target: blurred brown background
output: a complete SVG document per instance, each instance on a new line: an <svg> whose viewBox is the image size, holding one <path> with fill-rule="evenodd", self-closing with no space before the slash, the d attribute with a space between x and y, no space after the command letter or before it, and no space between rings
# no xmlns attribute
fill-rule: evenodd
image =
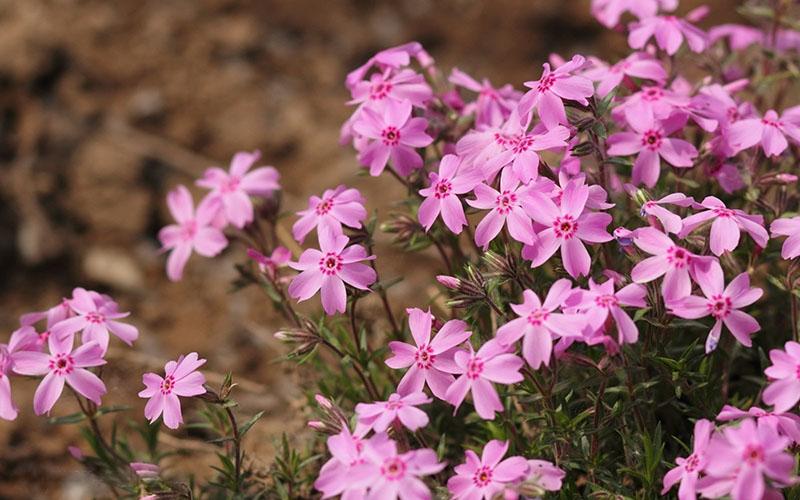
<svg viewBox="0 0 800 500"><path fill-rule="evenodd" d="M241 249L233 248L215 260L192 257L182 283L168 283L156 238L157 229L171 221L163 200L167 191L179 182L189 185L208 165L226 165L235 151L257 149L281 171L286 211L304 209L307 197L342 182L361 188L374 209L385 215L392 194L401 194L390 178L358 178L354 152L337 144L339 126L349 114L343 76L377 50L411 40L420 40L445 72L455 65L477 77L489 76L495 84L536 79L549 52L586 53L615 57L625 52L624 37L604 30L589 17L589 0L250 0L0 0L0 326L4 342L22 313L50 307L77 285L97 289L115 296L142 333L133 350L113 341L106 381L110 391L103 403L138 405L129 416L142 419L137 399L142 371L162 368L164 361L194 349L209 360L210 377L231 370L244 381L239 395L245 415L266 408L268 414L247 439L260 464L269 465L276 437L285 430L301 440L304 420L298 374L275 360L285 351L270 336L281 324L257 289L229 295L233 264L244 259ZM64 446L79 443L76 427L53 427L33 415L31 400L37 381L14 378L12 391L21 411L17 422L0 422L0 498L83 498L106 493L68 457ZM403 267L405 281L391 290L395 308L422 305L438 263L432 253L428 264ZM181 431L164 435L164 448L191 447L198 462L210 458L211 449ZM398 276L404 257L390 258L384 245L378 265L384 279ZM733 19L732 0L711 2L715 22ZM71 414L77 408L65 397L55 406L53 415ZM683 1L681 12L700 3Z"/></svg>

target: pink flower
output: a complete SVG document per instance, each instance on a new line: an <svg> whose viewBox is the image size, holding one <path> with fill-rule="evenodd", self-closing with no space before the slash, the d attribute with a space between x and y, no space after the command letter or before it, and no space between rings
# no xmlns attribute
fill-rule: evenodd
<svg viewBox="0 0 800 500"><path fill-rule="evenodd" d="M538 238L534 244L523 249L523 257L532 261L532 267L538 267L545 263L560 248L564 268L574 278L588 274L591 261L589 254L583 242L594 243L608 242L613 239L606 229L612 218L610 214L585 211L590 189L581 182L573 180L569 182L562 192L559 206L539 192L531 192L525 201L527 212L539 223L547 227L538 233Z"/></svg>
<svg viewBox="0 0 800 500"><path fill-rule="evenodd" d="M688 319L695 319L711 315L715 319L715 323L710 332L706 344L706 352L710 352L716 349L721 333L723 323L739 342L748 347L752 345L750 336L761 328L758 323L751 315L738 310L754 303L762 296L763 292L760 288L751 288L748 273L741 273L725 287L723 272L718 262L714 261L704 270L698 270L695 280L699 285L705 297L690 295L668 302L667 306L674 315Z"/></svg>
<svg viewBox="0 0 800 500"><path fill-rule="evenodd" d="M600 23L609 28L613 28L618 25L622 16L626 12L630 12L638 18L644 18L651 17L657 14L659 8L668 11L674 10L678 4L678 0L592 0L591 9L592 14Z"/></svg>
<svg viewBox="0 0 800 500"><path fill-rule="evenodd" d="M342 225L353 228L362 228L362 222L367 216L367 212L364 206L364 199L357 189L349 188L341 184L334 190L327 189L321 197L310 196L308 209L296 213L300 217L292 227L293 238L301 243L314 228L326 225L338 232L342 232Z"/></svg>
<svg viewBox="0 0 800 500"><path fill-rule="evenodd" d="M525 132L526 127L520 126L515 114L509 120L510 127L505 128L507 134L510 130L517 129L510 134L510 138L504 150L490 159L482 168L487 178L492 178L502 168L508 165L520 181L527 183L538 178L538 169L540 160L538 152L548 150L560 149L569 147L566 141L570 136L570 131L565 127L557 125L548 130L538 128L531 132Z"/></svg>
<svg viewBox="0 0 800 500"><path fill-rule="evenodd" d="M684 40L693 52L703 52L707 45L707 34L685 19L670 15L648 17L630 24L629 29L628 43L631 48L639 50L644 48L648 40L655 35L657 46L664 50L670 55L674 55L681 46Z"/></svg>
<svg viewBox="0 0 800 500"><path fill-rule="evenodd" d="M593 80L599 82L596 93L598 97L604 98L627 78L629 82L633 78L651 80L662 85L668 76L661 63L645 52L635 52L612 66L594 64L596 67L586 72L584 76Z"/></svg>
<svg viewBox="0 0 800 500"><path fill-rule="evenodd" d="M540 460L528 460L529 471L528 476L523 480L523 485L535 490L552 491L560 491L563 479L566 475L566 472L548 461Z"/></svg>
<svg viewBox="0 0 800 500"><path fill-rule="evenodd" d="M778 434L772 426L762 423L757 424L751 419L746 419L737 427L727 427L713 437L707 449L708 460L705 466L706 477L702 479L698 485L701 493L707 494L713 492L715 498L729 492L733 500L761 499L764 495L766 490L765 476L779 484L789 485L795 480L792 475L795 463L794 456L784 450L792 441Z"/></svg>
<svg viewBox="0 0 800 500"><path fill-rule="evenodd" d="M542 364L548 367L554 338L576 336L580 336L583 329L586 325L586 320L578 315L558 313L554 312L564 303L572 291L571 283L566 279L560 279L551 286L543 305L536 293L530 290L523 291L523 304L511 304L511 308L518 317L501 326L497 331L496 338L502 345L509 346L523 337L522 351L523 357L533 369L539 369Z"/></svg>
<svg viewBox="0 0 800 500"><path fill-rule="evenodd" d="M665 204L671 204L683 207L691 206L695 201L691 198L686 196L682 193L674 193L657 200L651 200L644 203L641 208L642 216L651 216L658 220L666 233L673 233L677 234L681 231L683 224L681 217L661 206Z"/></svg>
<svg viewBox="0 0 800 500"><path fill-rule="evenodd" d="M773 238L780 236L789 236L782 245L781 257L786 260L792 259L800 256L800 216L789 218L775 219L770 226Z"/></svg>
<svg viewBox="0 0 800 500"><path fill-rule="evenodd" d="M387 401L371 403L360 403L356 405L355 410L358 416L359 425L369 429L373 429L377 432L385 432L394 422L398 421L409 430L413 432L427 425L429 421L427 414L415 406L429 403L433 400L428 397L423 392L419 391L403 395L394 392Z"/></svg>
<svg viewBox="0 0 800 500"><path fill-rule="evenodd" d="M251 153L243 152L236 153L231 161L229 173L218 167L208 168L201 179L197 180L197 185L211 190L208 197L221 200L223 212L227 222L238 228L242 228L253 221L254 211L250 196L268 197L272 192L280 189L279 180L279 174L275 168L270 166L257 168L251 172L247 172L261 157L261 152L255 151Z"/></svg>
<svg viewBox="0 0 800 500"><path fill-rule="evenodd" d="M727 132L727 141L734 154L760 143L765 156L779 156L788 147L787 136L800 144L800 127L785 117L779 117L774 110L770 110L761 118L750 118L741 120L732 124Z"/></svg>
<svg viewBox="0 0 800 500"><path fill-rule="evenodd" d="M722 421L738 420L750 417L755 418L758 422L774 427L777 432L791 438L794 443L800 443L800 416L793 413L781 413L764 410L758 407L751 407L747 412L729 405L725 405L715 419Z"/></svg>
<svg viewBox="0 0 800 500"><path fill-rule="evenodd" d="M699 268L706 268L713 258L696 255L681 247L675 245L671 239L663 233L651 227L639 228L634 233L634 242L641 250L652 255L638 263L631 272L631 277L635 283L646 283L663 276L662 293L664 300L668 302L690 295L691 291L691 275Z"/></svg>
<svg viewBox="0 0 800 500"><path fill-rule="evenodd" d="M353 124L353 130L372 141L359 153L359 161L370 168L370 174L374 176L380 175L390 158L394 169L404 177L423 165L423 160L414 148L425 148L433 142L433 138L426 134L427 120L417 117L411 117L412 107L410 102L386 101L378 111L365 107Z"/></svg>
<svg viewBox="0 0 800 500"><path fill-rule="evenodd" d="M83 332L80 340L84 343L96 341L105 354L108 347L109 331L130 346L138 337L138 329L133 326L116 320L129 316L129 312L121 313L114 302L98 304L87 290L79 287L74 289L72 299L68 302L75 315L54 325L50 330L52 336L64 337L79 331Z"/></svg>
<svg viewBox="0 0 800 500"><path fill-rule="evenodd" d="M344 424L340 433L329 437L326 444L328 449L332 456L321 468L317 479L314 484L315 488L323 493L322 498L329 498L340 494L345 498L359 499L364 498L367 486L361 484L367 470L364 466L367 460L364 456L365 442L363 437L367 430L362 428L354 434ZM354 481L357 477L360 481Z"/></svg>
<svg viewBox="0 0 800 500"><path fill-rule="evenodd" d="M524 378L520 372L524 361L515 355L508 352L508 348L495 339L485 343L476 353L468 343L469 351L457 351L454 356L455 364L455 373L460 375L447 390L445 399L458 409L470 390L473 397L473 402L478 415L487 420L493 420L496 412L503 412L503 406L492 383L509 384L520 382Z"/></svg>
<svg viewBox="0 0 800 500"><path fill-rule="evenodd" d="M456 475L451 477L447 483L448 490L455 500L492 500L509 485L525 478L530 471L530 467L527 461L522 456L515 456L502 460L508 450L509 441L490 440L485 446L480 458L472 449L465 452L466 462L455 467Z"/></svg>
<svg viewBox="0 0 800 500"><path fill-rule="evenodd" d="M0 344L0 419L9 420L15 420L18 414L18 409L12 398L10 380L9 376L14 368L14 361L15 357L19 352L30 351L38 351L39 347L38 343L39 337L31 326L23 326L11 334L8 344Z"/></svg>
<svg viewBox="0 0 800 500"><path fill-rule="evenodd" d="M482 176L478 173L462 167L464 165L459 157L455 155L449 154L443 157L440 163L438 174L432 171L429 175L429 187L420 190L420 194L425 197L419 208L418 216L421 224L425 227L429 231L440 213L446 226L455 234L459 234L467 222L459 195L469 192L482 180Z"/></svg>
<svg viewBox="0 0 800 500"><path fill-rule="evenodd" d="M291 251L282 246L278 246L273 250L272 254L268 257L264 255L252 248L248 248L247 255L257 263L261 272L269 275L272 279L276 278L278 270L288 264L292 256Z"/></svg>
<svg viewBox="0 0 800 500"><path fill-rule="evenodd" d="M702 419L695 422L692 453L686 458L677 458L676 467L667 472L663 479L663 488L660 494L665 495L676 483L680 482L678 496L679 500L695 500L698 477L708 461L715 457L708 456L707 452L714 426L710 421Z"/></svg>
<svg viewBox="0 0 800 500"><path fill-rule="evenodd" d="M179 397L192 397L206 393L204 375L197 371L207 360L199 358L195 351L185 356L181 356L175 361L168 361L165 366L165 374L163 378L155 373L144 373L142 379L145 388L137 394L142 398L149 398L144 411L145 416L152 424L163 414L164 425L172 429L177 429L183 421Z"/></svg>
<svg viewBox="0 0 800 500"><path fill-rule="evenodd" d="M352 99L348 104L365 104L374 106L384 102L388 99L399 102L407 101L413 105L422 107L432 96L432 91L422 75L410 69L406 69L394 72L390 67L381 72L373 73L369 80L362 80L357 82L350 88Z"/></svg>
<svg viewBox="0 0 800 500"><path fill-rule="evenodd" d="M762 397L765 403L773 405L775 413L785 413L792 409L800 399L800 360L800 343L790 341L785 344L784 350L772 349L769 354L772 365L765 369L764 374L772 380L765 390Z"/></svg>
<svg viewBox="0 0 800 500"><path fill-rule="evenodd" d="M634 322L621 306L628 306L642 308L647 306L645 299L647 292L646 288L639 284L635 283L630 284L615 292L613 279L609 279L598 285L591 277L589 283L589 290L581 290L579 302L573 306L587 314L589 323L595 331L603 328L607 323L610 314L617 326L618 338L618 343L635 343L638 339L638 329Z"/></svg>
<svg viewBox="0 0 800 500"><path fill-rule="evenodd" d="M710 233L710 248L713 253L718 256L727 251L734 251L738 245L740 237L740 230L747 232L758 246L762 248L766 247L769 236L763 225L763 215L750 215L740 210L727 208L723 202L714 196L708 196L699 204L698 208L702 207L708 210L692 215L683 220L683 227L678 236L684 238L704 223L712 221Z"/></svg>
<svg viewBox="0 0 800 500"><path fill-rule="evenodd" d="M364 64L349 73L346 78L346 85L348 89L353 89L369 72L375 66L380 72L389 69L395 70L410 65L412 57L416 58L422 67L427 67L433 64L433 60L419 42L410 42L405 44L383 50L377 53Z"/></svg>
<svg viewBox="0 0 800 500"><path fill-rule="evenodd" d="M709 44L713 44L722 39L727 39L731 49L737 52L745 49L749 46L755 44L763 44L766 40L764 31L755 27L737 24L723 24L712 27L708 32Z"/></svg>
<svg viewBox="0 0 800 500"><path fill-rule="evenodd" d="M498 88L493 87L490 81L484 78L480 83L467 74L454 67L449 78L450 83L467 89L478 94L476 102L464 110L465 114L475 111L475 128L495 127L500 125L509 118L513 109L515 109L522 94L508 84Z"/></svg>
<svg viewBox="0 0 800 500"><path fill-rule="evenodd" d="M433 319L431 312L415 308L407 310L409 327L416 346L396 341L389 342L389 347L393 355L385 361L388 366L395 369L410 367L399 383L397 393L406 394L420 392L426 383L437 398L444 399L448 388L452 385L454 378L450 373L456 370L453 358L455 348L467 340L471 334L467 329L467 324L460 320L450 320L441 327L432 341L430 337Z"/></svg>
<svg viewBox="0 0 800 500"><path fill-rule="evenodd" d="M19 320L21 326L33 326L42 319L46 318L45 330L40 333L38 344L40 348L44 348L51 330L54 325L66 319L75 315L69 303L69 299L63 298L60 303L44 311L34 312L22 315ZM90 294L95 293L90 291Z"/></svg>
<svg viewBox="0 0 800 500"><path fill-rule="evenodd" d="M158 477L160 473L160 467L154 464L143 462L131 462L129 465L131 469L139 478L144 479L153 479Z"/></svg>
<svg viewBox="0 0 800 500"><path fill-rule="evenodd" d="M525 121L525 118L533 108L537 108L541 120L549 130L559 124L568 124L563 100L575 101L585 106L589 104L587 98L594 94L594 89L592 81L585 77L573 74L584 66L585 60L581 55L575 55L572 60L552 71L549 63L544 63L542 76L536 81L528 81L523 84L530 89L520 100L518 110L521 121Z"/></svg>
<svg viewBox="0 0 800 500"><path fill-rule="evenodd" d="M42 352L32 351L17 352L13 358L13 370L20 375L44 376L34 395L34 411L38 416L50 411L63 390L65 382L79 394L99 405L102 397L106 392L106 387L100 378L85 368L103 366L106 362L103 358L104 349L95 341L88 341L73 351L74 335L58 335L54 333L48 339L49 355Z"/></svg>
<svg viewBox="0 0 800 500"><path fill-rule="evenodd" d="M659 178L660 170L660 157L674 167L687 168L693 166L693 159L698 156L698 152L694 146L685 140L668 137L683 127L685 120L672 119L660 122L647 113L630 113L626 115L634 132L622 132L611 135L608 139L609 148L607 152L611 156L625 156L639 154L633 166L632 179L633 184L643 183L649 187L653 187Z"/></svg>
<svg viewBox="0 0 800 500"><path fill-rule="evenodd" d="M167 261L167 273L170 280L179 281L182 277L183 270L193 250L204 257L213 257L218 254L227 246L228 242L221 230L212 225L220 207L220 200L208 197L202 201L195 212L191 195L186 187L181 185L167 195L167 204L177 224L169 225L160 230L158 236L164 250L172 250Z"/></svg>
<svg viewBox="0 0 800 500"><path fill-rule="evenodd" d="M476 228L475 233L475 243L484 249L488 248L489 244L500 232L505 224L511 237L518 241L531 245L535 239L531 218L523 207L523 199L529 190L528 186L522 185L511 169L504 169L501 174L499 191L486 184L478 184L474 189L475 199L467 200L468 205L481 209L490 209L489 213L483 218Z"/></svg>
<svg viewBox="0 0 800 500"><path fill-rule="evenodd" d="M366 260L373 260L375 256L369 256L364 248L358 244L347 247L349 237L322 226L318 232L320 250L308 249L301 254L298 262L290 262L289 266L302 272L292 280L288 290L291 297L301 301L307 300L321 290L321 297L323 308L328 315L346 311L346 292L345 283L365 291L376 279L376 273L371 267L359 262Z"/></svg>

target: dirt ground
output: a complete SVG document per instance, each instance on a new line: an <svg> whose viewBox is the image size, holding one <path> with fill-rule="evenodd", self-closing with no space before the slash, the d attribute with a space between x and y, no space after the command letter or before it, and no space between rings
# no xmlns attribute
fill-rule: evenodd
<svg viewBox="0 0 800 500"><path fill-rule="evenodd" d="M266 162L281 170L286 211L304 209L306 197L343 182L363 189L371 207L385 214L391 194L402 194L390 179L358 178L354 152L337 144L339 126L348 116L343 76L379 49L412 40L421 41L445 71L454 65L476 76L490 76L495 83L515 83L537 77L548 52L617 55L625 51L624 38L604 31L589 17L588 0L253 0L0 0L0 330L12 332L20 314L52 306L75 285L109 292L128 311L142 334L133 350L113 343L107 377L109 392L103 403L135 405L131 417L141 418L140 373L146 369L161 369L164 361L194 349L207 359L212 383L229 370L244 382L239 395L245 415L264 409L268 413L248 437L248 449L263 465L270 462L276 437L286 430L302 440L301 381L290 365L274 362L285 351L271 336L282 324L257 289L228 294L234 263L244 259L241 249L231 249L215 260L192 258L182 283L168 282L155 235L170 220L163 197L176 183L189 183L209 165L225 165L234 151L260 149ZM30 404L36 381L14 378L13 392L21 411L16 422L0 422L0 498L84 498L106 494L68 458L65 446L80 443L75 427L53 427L34 415ZM396 308L420 305L437 265L432 254L427 264L403 267L405 281L391 291ZM191 447L198 460L210 459L210 449L181 431L164 436L165 448ZM406 259L382 246L378 265L384 279L397 276ZM715 19L730 19L730 1L719 0ZM74 406L65 398L56 405L53 415L72 414Z"/></svg>

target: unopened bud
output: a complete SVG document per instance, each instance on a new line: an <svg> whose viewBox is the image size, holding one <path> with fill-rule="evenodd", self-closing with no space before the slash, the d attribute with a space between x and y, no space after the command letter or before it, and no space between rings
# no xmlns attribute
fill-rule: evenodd
<svg viewBox="0 0 800 500"><path fill-rule="evenodd" d="M442 285L450 289L454 290L458 290L461 284L460 280L454 277L445 275L437 275L436 280Z"/></svg>

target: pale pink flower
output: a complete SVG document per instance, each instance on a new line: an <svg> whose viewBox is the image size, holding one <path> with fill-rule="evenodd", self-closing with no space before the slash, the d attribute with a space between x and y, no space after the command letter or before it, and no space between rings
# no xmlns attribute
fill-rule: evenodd
<svg viewBox="0 0 800 500"><path fill-rule="evenodd" d="M369 470L365 465L367 461L364 455L366 440L362 438L366 433L367 429L360 429L353 433L343 424L341 432L328 438L326 443L328 449L332 456L321 468L314 485L316 489L322 492L322 498L330 498L339 494L346 499L363 499L367 488L367 484L363 484Z"/></svg>
<svg viewBox="0 0 800 500"><path fill-rule="evenodd" d="M45 329L39 333L38 345L40 349L44 349L53 326L62 321L75 315L71 307L67 298L62 298L61 302L45 311L41 311L24 314L19 319L21 326L33 326L41 320L46 318ZM90 295L97 292L89 291Z"/></svg>
<svg viewBox="0 0 800 500"><path fill-rule="evenodd" d="M717 347L723 323L739 342L749 348L752 344L750 336L760 329L758 322L750 315L739 310L752 304L762 296L763 289L751 287L748 273L741 273L725 287L722 268L717 261L712 261L706 269L697 271L695 278L705 297L691 295L683 296L667 302L667 306L672 314L687 319L694 319L711 316L716 320L706 340L706 352L711 352Z"/></svg>
<svg viewBox="0 0 800 500"><path fill-rule="evenodd" d="M786 150L788 146L787 136L800 144L800 126L785 117L781 117L773 110L768 110L763 118L749 118L738 121L732 124L727 132L727 141L734 154L760 143L762 150L767 157L778 156Z"/></svg>
<svg viewBox="0 0 800 500"><path fill-rule="evenodd" d="M103 357L104 349L95 341L86 342L73 351L74 334L58 335L54 333L48 337L49 354L36 351L23 351L15 353L13 360L13 371L21 375L44 376L34 395L34 411L38 416L50 411L62 392L66 383L79 394L97 404L101 404L101 396L106 393L106 387L100 378L86 368L100 366L106 363Z"/></svg>
<svg viewBox="0 0 800 500"><path fill-rule="evenodd" d="M467 106L463 111L464 114L475 113L475 128L492 127L499 126L509 118L513 109L515 109L523 93L516 90L509 84L497 88L493 87L490 81L484 78L480 83L471 76L454 67L449 78L450 83L467 89L478 94L475 103Z"/></svg>
<svg viewBox="0 0 800 500"><path fill-rule="evenodd" d="M747 214L741 210L727 208L723 202L714 196L708 196L695 208L706 208L707 210L691 215L683 220L683 226L678 236L684 238L703 224L711 221L710 238L710 248L713 253L718 256L727 251L734 251L739 243L741 229L749 234L756 244L762 248L766 247L769 236L764 226L763 216Z"/></svg>
<svg viewBox="0 0 800 500"><path fill-rule="evenodd" d="M365 63L361 66L348 73L345 83L348 89L352 89L374 68L382 72L388 69L396 70L409 65L412 57L417 59L420 64L423 68L433 65L433 60L419 42L410 42L405 44L380 51L373 56Z"/></svg>
<svg viewBox="0 0 800 500"><path fill-rule="evenodd" d="M0 344L0 419L9 420L15 420L18 414L18 409L12 398L11 392L10 375L14 368L14 359L17 353L27 351L38 351L39 347L38 343L39 337L35 331L31 326L23 326L11 334L8 344Z"/></svg>
<svg viewBox="0 0 800 500"><path fill-rule="evenodd" d="M393 356L384 361L388 366L395 369L410 367L399 383L396 391L401 394L421 392L426 383L437 398L444 399L448 388L452 385L454 378L450 373L457 370L453 358L455 348L465 342L471 335L466 323L460 320L450 320L443 325L431 341L431 333L433 316L430 312L415 308L407 310L409 329L416 345L395 341L388 343Z"/></svg>
<svg viewBox="0 0 800 500"><path fill-rule="evenodd" d="M486 420L493 420L496 412L503 412L503 406L492 383L511 384L522 381L523 377L520 371L524 363L522 359L509 352L509 348L500 343L496 338L485 343L476 353L468 343L469 351L460 350L455 353L454 358L455 362L454 373L460 375L447 390L445 399L456 407L456 412L471 389L473 402L475 409L480 417Z"/></svg>
<svg viewBox="0 0 800 500"><path fill-rule="evenodd" d="M438 173L433 172L429 173L429 186L420 190L420 194L425 198L419 208L418 215L420 223L425 227L426 231L430 230L440 213L446 226L455 234L459 234L467 223L462 203L458 195L470 192L482 179L481 174L471 169L466 168L460 157L449 153L443 157L439 165Z"/></svg>
<svg viewBox="0 0 800 500"><path fill-rule="evenodd" d="M368 485L369 489L364 500L384 500L409 499L430 500L432 496L429 489L420 478L440 472L447 465L443 462L439 462L435 452L430 449L418 449L400 453L396 442L392 440L384 432L376 435L366 442L363 454L367 462L361 467L361 471L353 474L352 480L357 484L363 476L363 483Z"/></svg>
<svg viewBox="0 0 800 500"><path fill-rule="evenodd" d="M530 188L522 184L513 172L507 168L502 171L500 181L500 192L487 184L478 184L474 189L475 199L466 200L468 204L476 208L491 210L476 227L475 234L475 243L486 250L490 243L500 232L505 224L511 237L523 243L531 244L536 240L530 216L523 207L523 201Z"/></svg>
<svg viewBox="0 0 800 500"><path fill-rule="evenodd" d="M228 173L220 167L212 167L206 170L202 178L198 179L196 184L210 190L208 196L212 199L220 199L223 213L227 222L238 228L242 228L253 221L254 211L250 196L266 197L275 191L280 189L278 171L273 167L269 166L259 167L251 171L251 167L260 159L261 154L258 150L251 153L245 152L236 153L231 161Z"/></svg>
<svg viewBox="0 0 800 500"><path fill-rule="evenodd" d="M308 249L303 252L297 262L290 262L289 266L301 272L292 281L288 290L291 297L301 301L307 300L321 290L321 301L326 314L331 315L346 310L346 292L345 283L365 291L376 279L376 272L371 267L359 262L367 260L373 260L375 256L369 256L364 248L358 244L347 247L349 239L345 234L337 233L327 227L321 227L318 233L320 249Z"/></svg>
<svg viewBox="0 0 800 500"><path fill-rule="evenodd" d="M527 461L529 468L528 474L519 486L522 491L529 491L531 488L534 491L558 491L561 489L563 480L567 473L549 461L532 459Z"/></svg>
<svg viewBox="0 0 800 500"><path fill-rule="evenodd" d="M609 147L607 153L611 156L625 156L638 154L633 166L632 181L635 185L643 183L649 187L654 187L660 175L660 159L663 158L666 162L675 167L687 168L692 166L694 158L698 157L698 152L694 146L685 140L668 137L684 127L685 120L672 119L661 122L648 113L638 114L631 113L626 115L634 132L621 132L611 135L608 139Z"/></svg>
<svg viewBox="0 0 800 500"><path fill-rule="evenodd" d="M69 304L75 315L52 326L50 330L50 336L56 336L63 337L80 331L82 343L96 341L105 354L109 343L109 331L130 346L138 337L139 333L137 327L116 320L130 316L128 312L123 313L118 311L116 303L112 301L98 305L98 301L94 300L90 292L79 287L74 289Z"/></svg>
<svg viewBox="0 0 800 500"><path fill-rule="evenodd" d="M675 10L678 4L678 0L592 0L591 9L592 14L600 23L609 28L613 28L618 25L623 14L629 12L638 18L647 18L656 15L660 9L667 11Z"/></svg>
<svg viewBox="0 0 800 500"><path fill-rule="evenodd" d="M511 304L511 308L518 317L501 326L497 331L496 338L501 344L509 346L523 337L522 350L522 356L533 369L539 369L542 364L549 366L552 349L553 340L562 337L580 336L583 329L586 325L586 319L580 315L559 313L555 312L566 300L573 290L570 281L566 279L560 279L551 286L543 304L533 290L524 290L523 295L523 304Z"/></svg>
<svg viewBox="0 0 800 500"><path fill-rule="evenodd" d="M633 124L648 123L653 120L662 121L670 124L670 128L676 131L682 129L688 119L688 114L690 110L691 99L687 96L670 89L652 85L643 85L640 90L624 98L622 102L612 108L611 113L614 120L618 122L628 122L633 128Z"/></svg>
<svg viewBox="0 0 800 500"><path fill-rule="evenodd" d="M773 426L747 419L735 427L727 427L714 435L706 451L708 459L704 469L707 476L699 481L698 490L705 495L716 497L729 493L733 500L761 499L765 494L767 487L766 478L782 485L792 484L795 480L793 473L795 462L793 455L785 451L791 442L789 438L780 436Z"/></svg>
<svg viewBox="0 0 800 500"><path fill-rule="evenodd" d="M632 280L637 283L646 283L663 276L662 295L667 302L690 295L691 291L691 275L695 273L698 268L706 268L714 258L696 255L683 248L676 245L668 236L654 228L646 227L638 229L634 232L634 242L641 250L652 255L638 263L632 270L631 275Z"/></svg>
<svg viewBox="0 0 800 500"><path fill-rule="evenodd" d="M613 217L606 213L585 211L591 190L581 182L572 179L563 190L558 206L547 197L538 192L531 191L524 202L527 211L535 221L546 227L539 232L535 244L523 248L523 257L532 261L532 267L538 267L545 263L560 248L563 265L572 278L589 274L591 259L584 243L604 243L613 239L606 229Z"/></svg>
<svg viewBox="0 0 800 500"><path fill-rule="evenodd" d="M170 280L179 281L182 277L183 270L193 250L204 257L213 257L220 253L227 245L228 241L221 230L212 225L221 205L219 199L207 197L200 203L195 213L192 197L187 188L181 185L167 195L167 203L171 212L177 223L165 227L160 230L158 236L164 250L171 250L167 263L167 274Z"/></svg>
<svg viewBox="0 0 800 500"><path fill-rule="evenodd" d="M792 259L800 256L800 216L796 216L791 218L783 218L774 220L770 227L773 239L780 236L789 236L782 245L781 257L786 260Z"/></svg>
<svg viewBox="0 0 800 500"><path fill-rule="evenodd" d="M632 78L651 80L661 85L667 79L667 73L660 62L645 52L635 52L624 59L611 66L595 62L595 66L583 75L594 81L599 82L596 93L598 97L604 98L625 80L632 84Z"/></svg>
<svg viewBox="0 0 800 500"><path fill-rule="evenodd" d="M713 44L720 40L727 39L731 50L739 52L754 44L763 44L766 40L765 32L755 27L737 24L722 24L710 28L708 32L709 44Z"/></svg>
<svg viewBox="0 0 800 500"><path fill-rule="evenodd" d="M676 483L680 482L678 493L679 500L695 500L697 496L697 484L699 475L703 470L708 461L714 458L708 456L707 451L714 428L713 423L704 419L696 421L694 428L693 450L689 457L680 457L676 459L676 466L666 473L663 479L663 488L660 494L665 495Z"/></svg>
<svg viewBox="0 0 800 500"><path fill-rule="evenodd" d="M581 290L578 302L572 306L585 313L587 317L586 321L590 324L595 331L604 328L610 315L616 324L618 334L617 343L635 343L638 339L638 329L633 321L621 306L643 308L647 306L645 299L647 292L646 288L640 284L634 283L628 285L615 292L613 279L608 279L599 285L590 277L589 282L589 290Z"/></svg>
<svg viewBox="0 0 800 500"><path fill-rule="evenodd" d="M677 234L681 231L683 224L681 217L661 206L667 204L675 205L681 207L688 207L694 205L694 200L690 197L685 196L683 193L674 193L655 200L650 200L644 203L641 208L641 216L651 216L658 220L664 232Z"/></svg>
<svg viewBox="0 0 800 500"><path fill-rule="evenodd" d="M315 196L310 196L308 208L296 214L301 217L293 224L292 231L295 240L302 243L307 235L315 228L325 225L340 233L343 225L352 228L362 228L362 222L367 216L367 212L364 206L364 199L357 189L347 187L340 184L335 190L327 189L321 197Z"/></svg>
<svg viewBox="0 0 800 500"><path fill-rule="evenodd" d="M363 427L373 429L377 432L385 432L393 423L398 422L408 429L413 432L427 425L429 421L427 414L415 406L429 403L433 400L420 391L419 391L403 395L396 393L391 394L388 400L371 403L358 403L355 408L359 423Z"/></svg>
<svg viewBox="0 0 800 500"><path fill-rule="evenodd" d="M768 411L758 407L753 406L746 412L738 408L729 405L725 405L715 419L722 421L738 420L750 417L755 418L758 422L774 427L777 432L792 439L795 444L800 443L800 416L793 413L781 413L772 411Z"/></svg>
<svg viewBox="0 0 800 500"><path fill-rule="evenodd" d="M359 161L370 169L370 174L374 176L380 175L391 158L392 167L401 175L406 176L423 165L423 160L415 148L424 148L431 144L434 139L424 132L428 123L426 119L412 116L412 106L410 102L386 101L378 111L368 108L364 108L352 126L355 131L371 141L359 154Z"/></svg>
<svg viewBox="0 0 800 500"><path fill-rule="evenodd" d="M247 255L257 263L260 271L268 275L273 279L277 278L277 273L279 269L287 266L291 259L292 255L290 250L282 246L278 246L273 251L269 257L266 256L252 248L248 248Z"/></svg>
<svg viewBox="0 0 800 500"><path fill-rule="evenodd" d="M668 55L675 55L685 40L690 49L694 52L703 52L708 44L707 34L692 24L688 20L671 15L667 16L654 16L641 19L629 25L628 43L631 48L639 50L643 49L650 38L654 36L658 47L664 50Z"/></svg>
<svg viewBox="0 0 800 500"><path fill-rule="evenodd" d="M374 106L389 99L399 102L407 101L416 106L423 107L433 94L431 89L422 75L410 69L404 69L396 72L389 67L380 72L373 73L368 80L362 80L357 82L350 88L352 99L348 104L364 104Z"/></svg>
<svg viewBox="0 0 800 500"><path fill-rule="evenodd" d="M145 407L144 413L146 418L153 424L163 413L163 422L168 428L177 429L183 422L181 406L179 397L192 397L206 393L204 375L197 370L206 363L206 359L200 359L195 351L185 356L181 356L175 361L166 362L164 378L155 373L144 373L141 379L146 388L139 392L138 397L149 399Z"/></svg>
<svg viewBox="0 0 800 500"><path fill-rule="evenodd" d="M523 84L530 89L520 100L518 110L521 121L525 121L528 114L535 107L538 111L539 117L548 129L560 124L568 125L564 104L564 100L575 101L585 106L589 104L587 98L594 94L594 89L591 79L573 74L582 68L586 62L584 57L576 55L572 60L552 71L549 63L544 63L542 76L536 81L528 81Z"/></svg>
<svg viewBox="0 0 800 500"><path fill-rule="evenodd" d="M492 500L509 485L515 483L524 478L531 472L531 468L527 461L522 456L513 456L502 460L508 450L509 441L490 440L484 447L480 458L473 450L466 450L465 455L465 462L455 467L456 475L451 477L447 483L448 490L454 500Z"/></svg>
<svg viewBox="0 0 800 500"><path fill-rule="evenodd" d="M778 413L785 413L792 409L800 399L800 360L800 343L790 341L785 344L784 350L772 349L769 354L772 365L765 369L764 373L770 379L770 383L764 391L762 398L766 404L774 405L774 411Z"/></svg>

